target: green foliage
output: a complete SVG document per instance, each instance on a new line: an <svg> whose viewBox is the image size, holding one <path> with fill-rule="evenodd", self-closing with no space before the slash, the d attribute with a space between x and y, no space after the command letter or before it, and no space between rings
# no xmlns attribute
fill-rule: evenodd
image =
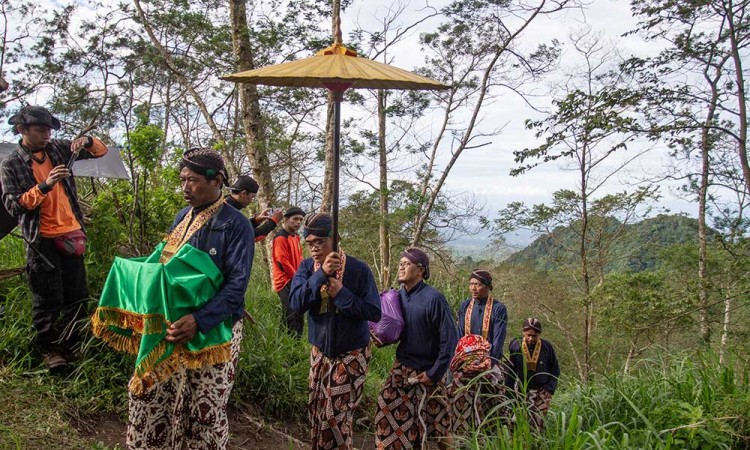
<svg viewBox="0 0 750 450"><path fill-rule="evenodd" d="M651 270L660 267L664 260L661 252L667 247L678 244L697 242L697 220L677 215L659 215L659 216L631 224L620 224L615 218L610 218L610 229L623 228L620 238L608 249L609 259L604 269L606 273L615 272ZM579 236L572 227L558 227L552 233L540 236L530 245L508 258L507 262L515 264L529 264L541 270L554 270L579 263L576 256L568 251L579 244Z"/></svg>
<svg viewBox="0 0 750 450"><path fill-rule="evenodd" d="M634 273L613 273L608 276L605 283L594 290L593 294L597 299L601 327L611 334L627 335L633 352L640 350L635 348L639 340L646 340L652 342L690 324L690 316L685 314L692 304L689 298L678 294L670 287L668 275L660 270Z"/></svg>
<svg viewBox="0 0 750 450"><path fill-rule="evenodd" d="M523 409L515 408L516 423L512 434L506 428L488 434L480 427L461 448L482 449L524 449L531 448L555 450L584 449L667 449L671 448L706 449L746 448L750 443L750 418L747 413L750 402L750 386L747 373L735 373L739 363L721 367L714 356L686 355L681 357L643 361L632 375L615 374L586 386L574 385L564 386L554 397L543 434L531 433ZM493 430L492 417L484 427Z"/></svg>

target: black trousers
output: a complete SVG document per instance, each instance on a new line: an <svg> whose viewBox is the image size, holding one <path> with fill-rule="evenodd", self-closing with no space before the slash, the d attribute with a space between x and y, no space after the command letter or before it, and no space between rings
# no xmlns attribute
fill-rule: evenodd
<svg viewBox="0 0 750 450"><path fill-rule="evenodd" d="M49 268L36 257L33 264L27 264L27 270L32 299L32 323L37 333L36 344L42 352L59 351L71 351L80 340L80 325L78 321L86 317L86 306L89 295L87 287L84 261L83 257L65 256L60 254L55 247L53 239L42 237L38 249L55 267Z"/></svg>
<svg viewBox="0 0 750 450"><path fill-rule="evenodd" d="M302 334L304 326L304 315L294 311L290 307L290 283L287 283L282 290L278 292L282 308L282 323L296 338L300 338Z"/></svg>

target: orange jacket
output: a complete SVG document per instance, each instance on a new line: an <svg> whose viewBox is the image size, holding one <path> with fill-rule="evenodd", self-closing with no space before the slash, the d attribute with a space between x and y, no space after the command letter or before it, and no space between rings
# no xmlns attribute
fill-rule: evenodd
<svg viewBox="0 0 750 450"><path fill-rule="evenodd" d="M273 270L273 287L276 292L281 291L293 278L303 259L299 234L291 234L282 228L274 238L272 250Z"/></svg>
<svg viewBox="0 0 750 450"><path fill-rule="evenodd" d="M56 237L82 228L73 211L71 203L78 200L69 198L65 190L63 182L57 182L48 192L42 192L38 184L20 196L19 204L30 211L40 207L40 234L44 237ZM31 168L35 180L40 184L44 182L54 167L50 157L45 156L43 163L32 160ZM94 157L100 157L107 153L107 146L97 138L92 138L92 147L82 149L88 152Z"/></svg>

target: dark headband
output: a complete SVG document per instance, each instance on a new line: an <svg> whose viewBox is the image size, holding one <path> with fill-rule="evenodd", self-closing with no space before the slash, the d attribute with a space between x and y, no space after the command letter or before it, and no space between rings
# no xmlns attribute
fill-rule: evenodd
<svg viewBox="0 0 750 450"><path fill-rule="evenodd" d="M419 249L414 247L406 249L401 256L407 258L411 262L420 266L425 268L423 279L427 280L430 276L429 263L429 258L426 253Z"/></svg>
<svg viewBox="0 0 750 450"><path fill-rule="evenodd" d="M333 225L332 219L330 215L326 213L317 213L307 217L309 218L305 221L305 226L302 232L303 237L306 237L310 235L327 238L332 237Z"/></svg>
<svg viewBox="0 0 750 450"><path fill-rule="evenodd" d="M217 151L209 148L192 148L186 151L180 164L180 168L186 167L199 174L204 175L207 179L212 180L220 173L223 177L222 183L228 186L228 178L223 159Z"/></svg>
<svg viewBox="0 0 750 450"><path fill-rule="evenodd" d="M542 331L542 325L541 323L538 319L534 318L527 318L524 322L523 329L524 331L532 329L536 331L537 333L541 333Z"/></svg>
<svg viewBox="0 0 750 450"><path fill-rule="evenodd" d="M475 270L471 272L470 279L476 279L482 283L487 286L492 290L493 287L492 282L493 280L491 275L488 271L479 269L475 269Z"/></svg>

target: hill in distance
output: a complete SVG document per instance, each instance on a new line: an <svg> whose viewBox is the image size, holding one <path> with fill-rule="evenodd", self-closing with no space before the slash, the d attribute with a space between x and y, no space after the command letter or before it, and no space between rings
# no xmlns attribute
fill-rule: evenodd
<svg viewBox="0 0 750 450"><path fill-rule="evenodd" d="M605 266L605 272L640 271L658 268L660 251L672 245L691 243L697 245L698 223L697 219L676 215L660 215L634 224L622 224L617 219L609 218L601 233L604 242L611 236L617 236L609 246L603 246L601 253L602 260L609 261ZM506 261L507 263L528 265L540 270L552 270L569 265L577 265L579 260L577 252L580 244L579 234L570 227L559 227L551 233L540 236L524 249L511 255ZM590 245L591 250L589 256L595 260L600 256L595 245ZM589 236L589 242L596 240L596 232ZM708 233L716 233L712 229Z"/></svg>

